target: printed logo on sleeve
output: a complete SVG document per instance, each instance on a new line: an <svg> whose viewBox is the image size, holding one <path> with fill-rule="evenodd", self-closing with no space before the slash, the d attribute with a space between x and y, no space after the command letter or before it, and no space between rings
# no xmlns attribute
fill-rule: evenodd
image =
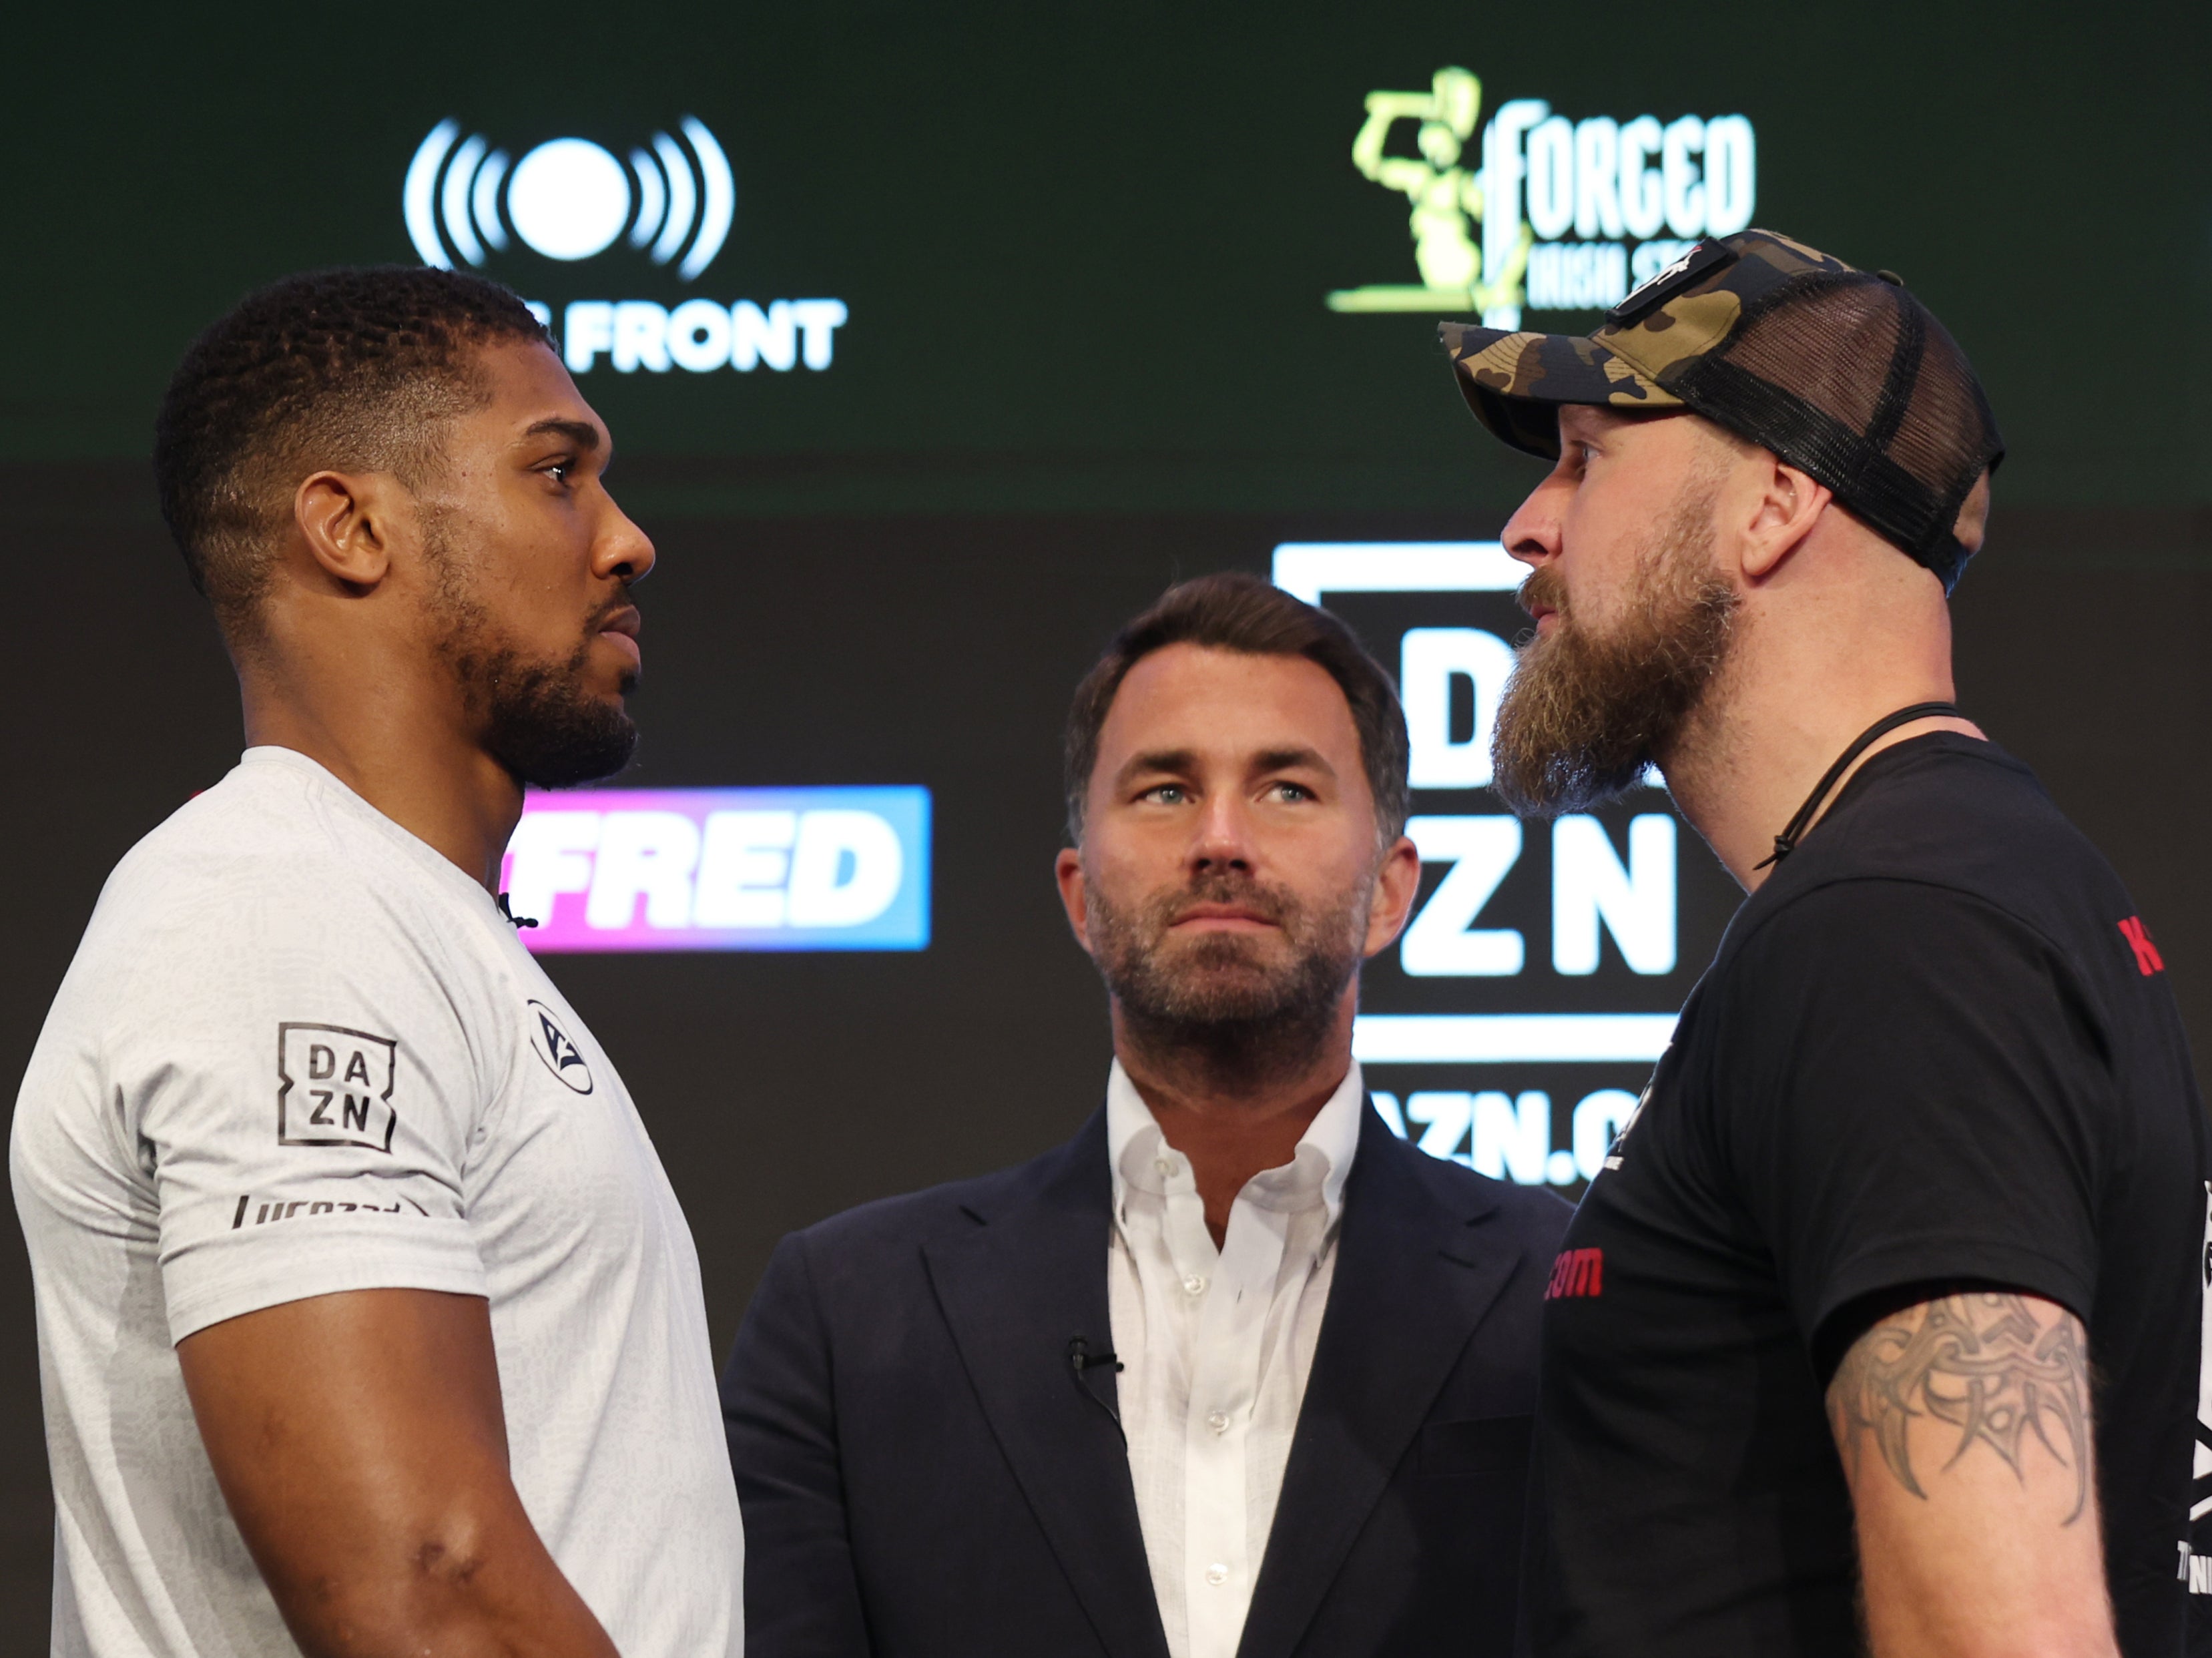
<svg viewBox="0 0 2212 1658"><path fill-rule="evenodd" d="M528 1000L532 1045L540 1059L560 1081L578 1094L591 1094L594 1084L587 1063L552 1011L539 1000Z"/></svg>
<svg viewBox="0 0 2212 1658"><path fill-rule="evenodd" d="M387 1205L368 1204L350 1199L325 1199L264 1198L255 1206L255 1193L246 1193L239 1195L230 1230L238 1231L246 1225L249 1209L253 1211L252 1224L260 1225L288 1220L305 1212L311 1216L333 1212L383 1214L403 1214L409 1209L427 1218L430 1212L411 1197L402 1197Z"/></svg>
<svg viewBox="0 0 2212 1658"><path fill-rule="evenodd" d="M279 1144L300 1146L358 1146L389 1153L397 1114L391 1102L396 1078L396 1039L325 1023L285 1022L279 1023Z"/></svg>
<svg viewBox="0 0 2212 1658"><path fill-rule="evenodd" d="M2147 927L2139 916L2131 916L2118 922L2118 927L2133 953L2136 967L2142 975L2149 976L2165 970L2162 956L2148 932Z"/></svg>
<svg viewBox="0 0 2212 1658"><path fill-rule="evenodd" d="M1601 1248L1570 1248L1558 1254L1543 1299L1597 1297L1602 1295L1603 1254Z"/></svg>

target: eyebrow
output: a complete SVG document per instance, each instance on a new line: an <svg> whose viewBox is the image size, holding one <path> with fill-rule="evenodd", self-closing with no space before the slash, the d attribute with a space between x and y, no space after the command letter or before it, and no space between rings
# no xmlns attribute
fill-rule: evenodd
<svg viewBox="0 0 2212 1658"><path fill-rule="evenodd" d="M1196 760L1195 751L1183 749L1142 752L1132 756L1119 771L1117 781L1124 783L1136 776L1152 772L1188 772L1194 768Z"/></svg>
<svg viewBox="0 0 2212 1658"><path fill-rule="evenodd" d="M1308 746L1286 749L1266 750L1255 756L1257 769L1267 771L1290 769L1302 767L1312 768L1333 778L1335 774L1334 768L1318 750Z"/></svg>
<svg viewBox="0 0 2212 1658"><path fill-rule="evenodd" d="M1143 752L1133 756L1120 770L1119 780L1123 782L1148 773L1182 773L1195 769L1198 759L1194 750L1181 749ZM1301 746L1263 750L1252 756L1254 770L1273 771L1309 767L1333 779L1337 775L1334 768L1316 749Z"/></svg>
<svg viewBox="0 0 2212 1658"><path fill-rule="evenodd" d="M596 450L602 446L599 428L590 422L566 417L554 416L538 421L526 428L522 435L526 438L548 434L563 435L578 446L586 450Z"/></svg>

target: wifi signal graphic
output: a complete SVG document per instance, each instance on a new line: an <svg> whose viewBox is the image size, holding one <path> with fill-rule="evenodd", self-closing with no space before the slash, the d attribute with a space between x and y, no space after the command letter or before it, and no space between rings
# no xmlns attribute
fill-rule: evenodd
<svg viewBox="0 0 2212 1658"><path fill-rule="evenodd" d="M436 125L419 146L407 171L403 194L406 228L426 265L454 269L454 255L473 266L508 246L511 236L545 258L574 262L600 254L627 231L629 244L665 266L682 253L678 272L686 282L698 276L720 252L732 222L735 192L732 171L721 146L702 122L688 116L678 124L684 143L663 131L653 133L649 146L631 149L627 167L610 150L588 138L561 137L539 144L511 165L508 154L448 118Z"/></svg>

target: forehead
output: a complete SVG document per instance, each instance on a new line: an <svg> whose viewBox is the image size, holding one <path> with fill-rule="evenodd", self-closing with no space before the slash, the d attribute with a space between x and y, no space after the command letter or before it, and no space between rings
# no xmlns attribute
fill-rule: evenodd
<svg viewBox="0 0 2212 1658"><path fill-rule="evenodd" d="M605 423L582 396L558 356L543 343L514 341L490 343L476 349L474 365L490 393L490 403L475 416L483 428L503 440L516 436L546 421L587 426L597 434L599 447L607 447L611 439Z"/></svg>
<svg viewBox="0 0 2212 1658"><path fill-rule="evenodd" d="M1357 752L1358 736L1344 692L1327 670L1304 656L1261 655L1178 642L1148 654L1130 668L1116 693L1100 735L1100 761L1110 769L1136 751L1170 749L1231 757L1295 745L1310 747L1327 754Z"/></svg>
<svg viewBox="0 0 2212 1658"><path fill-rule="evenodd" d="M1601 406L1580 404L1562 404L1558 417L1562 437L1593 437L1638 427L1655 427L1670 419L1673 412L1650 411L1624 412Z"/></svg>

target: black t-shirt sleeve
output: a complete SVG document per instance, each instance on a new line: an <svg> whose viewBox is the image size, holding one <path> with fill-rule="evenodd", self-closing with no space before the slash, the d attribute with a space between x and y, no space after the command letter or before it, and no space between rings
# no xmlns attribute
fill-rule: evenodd
<svg viewBox="0 0 2212 1658"><path fill-rule="evenodd" d="M2032 928L1989 902L1948 888L1897 880L1838 882L1793 900L1760 926L1733 963L1712 1091L1714 1149L1771 1251L1808 1348L1837 1352L1860 1332L1827 1327L1904 1285L1954 1283L2000 1284L2054 1300L2087 1321L2098 1273L2096 1195L2124 1121L2100 1023L2061 954Z"/></svg>

